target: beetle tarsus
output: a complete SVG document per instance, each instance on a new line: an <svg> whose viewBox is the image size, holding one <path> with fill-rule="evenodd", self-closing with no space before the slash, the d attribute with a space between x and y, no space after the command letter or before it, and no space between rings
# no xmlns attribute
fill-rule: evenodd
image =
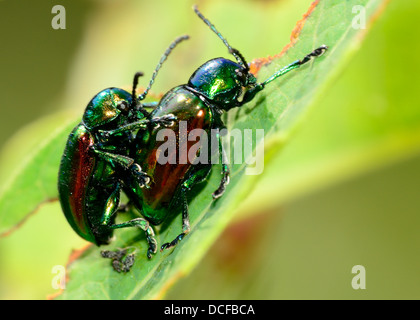
<svg viewBox="0 0 420 320"><path fill-rule="evenodd" d="M131 173L134 175L139 184L141 188L146 187L150 184L151 180L151 178L149 175L142 171L141 166L136 163L134 163L130 168Z"/></svg>
<svg viewBox="0 0 420 320"><path fill-rule="evenodd" d="M150 120L155 127L163 126L164 127L170 127L174 125L174 122L178 119L173 114L169 114L161 117L157 117Z"/></svg>
<svg viewBox="0 0 420 320"><path fill-rule="evenodd" d="M148 260L152 258L152 254L156 254L157 250L157 242L153 237L149 236L147 237L147 241L149 245L149 247L147 253Z"/></svg>
<svg viewBox="0 0 420 320"><path fill-rule="evenodd" d="M166 243L165 243L162 245L160 250L161 252L166 249L169 249L175 246L183 239L186 234L187 233L180 233L173 241Z"/></svg>
<svg viewBox="0 0 420 320"><path fill-rule="evenodd" d="M222 182L216 191L212 193L213 200L219 199L219 198L223 196L223 195L226 190L226 185L228 184L229 180L228 178L226 183Z"/></svg>

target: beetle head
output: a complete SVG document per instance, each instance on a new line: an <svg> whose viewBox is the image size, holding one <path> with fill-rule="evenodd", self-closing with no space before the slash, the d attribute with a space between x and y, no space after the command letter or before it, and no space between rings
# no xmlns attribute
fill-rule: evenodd
<svg viewBox="0 0 420 320"><path fill-rule="evenodd" d="M133 108L131 107L132 103L132 95L124 90L116 88L110 88L103 90L93 97L86 108L83 117L83 122L88 129L98 129L114 122L116 127L132 116Z"/></svg>
<svg viewBox="0 0 420 320"><path fill-rule="evenodd" d="M222 110L227 110L240 104L239 98L242 94L245 91L256 83L256 78L251 74L247 68L240 64L224 58L216 58L207 62L198 68L189 79L188 86L204 96L206 98L217 104Z"/></svg>

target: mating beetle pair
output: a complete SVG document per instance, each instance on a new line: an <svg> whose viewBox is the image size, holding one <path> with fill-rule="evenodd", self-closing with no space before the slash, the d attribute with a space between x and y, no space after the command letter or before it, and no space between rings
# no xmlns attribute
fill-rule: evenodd
<svg viewBox="0 0 420 320"><path fill-rule="evenodd" d="M111 88L103 90L92 99L86 109L82 121L70 134L61 162L58 185L60 201L66 218L75 231L83 238L98 245L108 243L115 229L136 226L141 228L145 233L149 247L147 253L149 259L157 250L157 245L151 225L160 225L172 210L177 210L176 205L181 202L183 224L181 233L172 241L162 245L161 250L175 246L190 230L187 193L198 183L206 179L212 167L210 160L207 164L193 164L191 160L183 164L172 160L162 164L158 158L158 151L163 142L156 138L161 127L171 128L176 134L176 143L181 150L189 151L190 145L179 133L180 121L187 122L187 132L197 129L209 134L212 129L220 129L224 126L221 117L223 112L243 105L250 101L270 82L325 52L327 47L321 46L303 58L283 68L261 83L251 74L247 63L239 51L231 47L227 41L205 17L194 7L195 12L223 42L237 62L222 58L213 59L205 63L194 72L187 84L175 87L163 96L157 105L141 103L149 91L158 71L173 48L188 37L184 36L175 40L162 57L146 90L137 97L136 88L141 73L136 73L131 94L121 89ZM119 207L121 190L127 195L129 202L144 216L126 222L115 224L115 217ZM222 166L221 183L213 195L214 200L222 196L229 181L229 169L224 158L221 137L217 136ZM113 259L114 270L127 272L133 263L132 256L127 264L122 261L123 255L104 251L103 256ZM146 107L153 107L153 111L147 112Z"/></svg>

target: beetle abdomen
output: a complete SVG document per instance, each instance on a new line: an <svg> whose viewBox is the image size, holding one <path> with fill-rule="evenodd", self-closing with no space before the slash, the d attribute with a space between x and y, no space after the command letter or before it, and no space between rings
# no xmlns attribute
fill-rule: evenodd
<svg viewBox="0 0 420 320"><path fill-rule="evenodd" d="M94 142L92 136L84 125L80 124L73 129L68 139L61 162L59 173L58 186L60 202L64 213L69 223L76 232L83 238L91 242L96 243L95 238L91 231L86 210L86 196L89 183L92 176L95 164L95 157L88 151Z"/></svg>

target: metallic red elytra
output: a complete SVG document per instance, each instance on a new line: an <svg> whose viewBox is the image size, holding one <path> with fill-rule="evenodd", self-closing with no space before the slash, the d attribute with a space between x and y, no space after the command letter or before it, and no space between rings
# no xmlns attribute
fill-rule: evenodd
<svg viewBox="0 0 420 320"><path fill-rule="evenodd" d="M83 238L92 242L97 242L92 232L90 224L88 219L86 203L87 192L89 185L95 166L95 158L89 150L94 144L94 138L84 125L78 125L72 132L69 137L67 145L63 155L62 167L59 178L59 189L60 199L63 211L69 223L76 232Z"/></svg>

